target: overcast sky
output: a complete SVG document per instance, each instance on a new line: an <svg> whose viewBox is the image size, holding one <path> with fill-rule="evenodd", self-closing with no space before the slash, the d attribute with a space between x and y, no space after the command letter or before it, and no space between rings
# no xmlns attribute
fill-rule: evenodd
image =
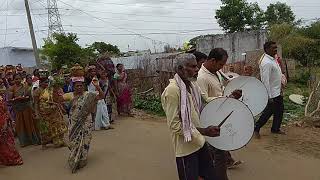
<svg viewBox="0 0 320 180"><path fill-rule="evenodd" d="M97 41L104 41L118 46L122 51L151 49L153 51L162 51L164 45L168 43L173 47L179 47L186 41L198 35L224 33L221 29L214 18L215 12L221 4L220 0L117 0L57 0L63 26L65 32L74 32L78 34L79 42L82 46ZM21 47L31 47L31 43L25 11L24 4L24 0L0 0L0 47L8 46ZM47 37L48 23L48 17L46 8L47 4L47 0L29 0L33 16L33 20L38 46L43 45L43 38ZM297 18L309 21L311 19L320 18L320 0L278 0L284 2L291 6ZM266 9L268 4L276 2L276 0L261 0L257 1L262 9ZM251 3L256 1L250 0Z"/></svg>

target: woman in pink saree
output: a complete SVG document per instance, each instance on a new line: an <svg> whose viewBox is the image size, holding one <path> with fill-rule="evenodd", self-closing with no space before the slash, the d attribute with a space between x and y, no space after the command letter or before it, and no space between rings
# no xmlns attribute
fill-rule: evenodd
<svg viewBox="0 0 320 180"><path fill-rule="evenodd" d="M10 166L21 165L23 164L23 160L18 152L15 147L14 136L12 129L9 122L10 120L9 112L6 105L5 98L5 89L1 88L0 91L0 165Z"/></svg>
<svg viewBox="0 0 320 180"><path fill-rule="evenodd" d="M119 115L121 115L121 113L128 114L126 115L132 116L131 112L132 106L132 95L131 90L128 84L127 83L127 74L123 65L124 64L117 64L116 69L117 67L117 70L114 76L115 81L116 79L117 89L117 110Z"/></svg>

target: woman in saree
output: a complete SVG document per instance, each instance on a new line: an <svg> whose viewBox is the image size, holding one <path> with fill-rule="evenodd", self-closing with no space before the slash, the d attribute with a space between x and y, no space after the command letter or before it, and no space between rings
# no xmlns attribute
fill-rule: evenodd
<svg viewBox="0 0 320 180"><path fill-rule="evenodd" d="M0 165L11 166L18 165L22 165L23 161L21 157L15 147L14 136L13 131L12 133L12 128L10 125L10 118L8 110L6 106L5 97L5 89L1 88L0 91Z"/></svg>
<svg viewBox="0 0 320 180"><path fill-rule="evenodd" d="M117 102L117 110L119 115L121 115L121 113L124 113L130 116L132 116L131 112L132 106L132 102L131 91L129 86L127 83L127 74L123 65L124 64L117 64L116 69L117 67L117 71L115 75L114 76L115 81L116 79L116 84L118 93Z"/></svg>
<svg viewBox="0 0 320 180"><path fill-rule="evenodd" d="M64 109L63 106L63 94L61 88L53 84L56 82L52 82L52 86L48 87L48 79L40 79L40 88L35 91L34 96L35 108L36 116L39 120L39 123L41 139L42 148L46 150L48 144L53 144L57 148L61 147L65 145L64 139L64 135L67 131L67 126L63 116Z"/></svg>
<svg viewBox="0 0 320 180"><path fill-rule="evenodd" d="M69 144L70 154L68 160L68 164L74 174L78 169L84 167L87 163L87 158L91 140L92 136L93 125L91 117L91 113L94 111L98 101L104 98L104 94L99 86L98 82L92 82L99 94L93 92L89 92L85 91L84 78L82 77L75 77L71 79L73 79L74 85L74 90L70 114L71 115L69 127Z"/></svg>
<svg viewBox="0 0 320 180"><path fill-rule="evenodd" d="M14 76L14 80L15 84L11 87L9 88L8 93L8 99L9 103L11 103L14 111L16 120L15 121L15 126L16 131L20 144L22 147L34 144L40 144L39 132L37 128L37 123L33 116L33 112L31 102L31 92L27 90L29 89L27 87L22 84L22 79L20 74L15 74Z"/></svg>

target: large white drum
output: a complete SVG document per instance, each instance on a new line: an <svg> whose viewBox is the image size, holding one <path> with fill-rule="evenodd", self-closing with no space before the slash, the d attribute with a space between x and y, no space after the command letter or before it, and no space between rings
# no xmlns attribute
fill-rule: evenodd
<svg viewBox="0 0 320 180"><path fill-rule="evenodd" d="M214 100L207 104L201 113L200 120L201 127L205 128L209 126L220 126L220 137L206 137L206 141L213 146L218 149L223 150L230 151L239 149L246 145L250 140L253 134L254 130L254 119L252 114L249 108L244 104L240 101L232 98L222 97Z"/></svg>
<svg viewBox="0 0 320 180"><path fill-rule="evenodd" d="M231 94L234 90L241 89L242 91L242 96L239 100L246 104L251 111L254 117L258 115L264 110L267 105L268 101L268 95L267 90L263 83L256 78L255 77L245 76L239 76L228 83L224 90L224 95L227 96L231 95Z"/></svg>

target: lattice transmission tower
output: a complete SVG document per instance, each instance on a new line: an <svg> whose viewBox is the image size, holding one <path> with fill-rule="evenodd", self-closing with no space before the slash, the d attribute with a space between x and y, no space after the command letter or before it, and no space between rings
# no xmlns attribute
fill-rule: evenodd
<svg viewBox="0 0 320 180"><path fill-rule="evenodd" d="M51 38L53 33L63 33L63 28L59 12L56 0L47 0L48 12L48 23L49 27L48 32L48 37Z"/></svg>

